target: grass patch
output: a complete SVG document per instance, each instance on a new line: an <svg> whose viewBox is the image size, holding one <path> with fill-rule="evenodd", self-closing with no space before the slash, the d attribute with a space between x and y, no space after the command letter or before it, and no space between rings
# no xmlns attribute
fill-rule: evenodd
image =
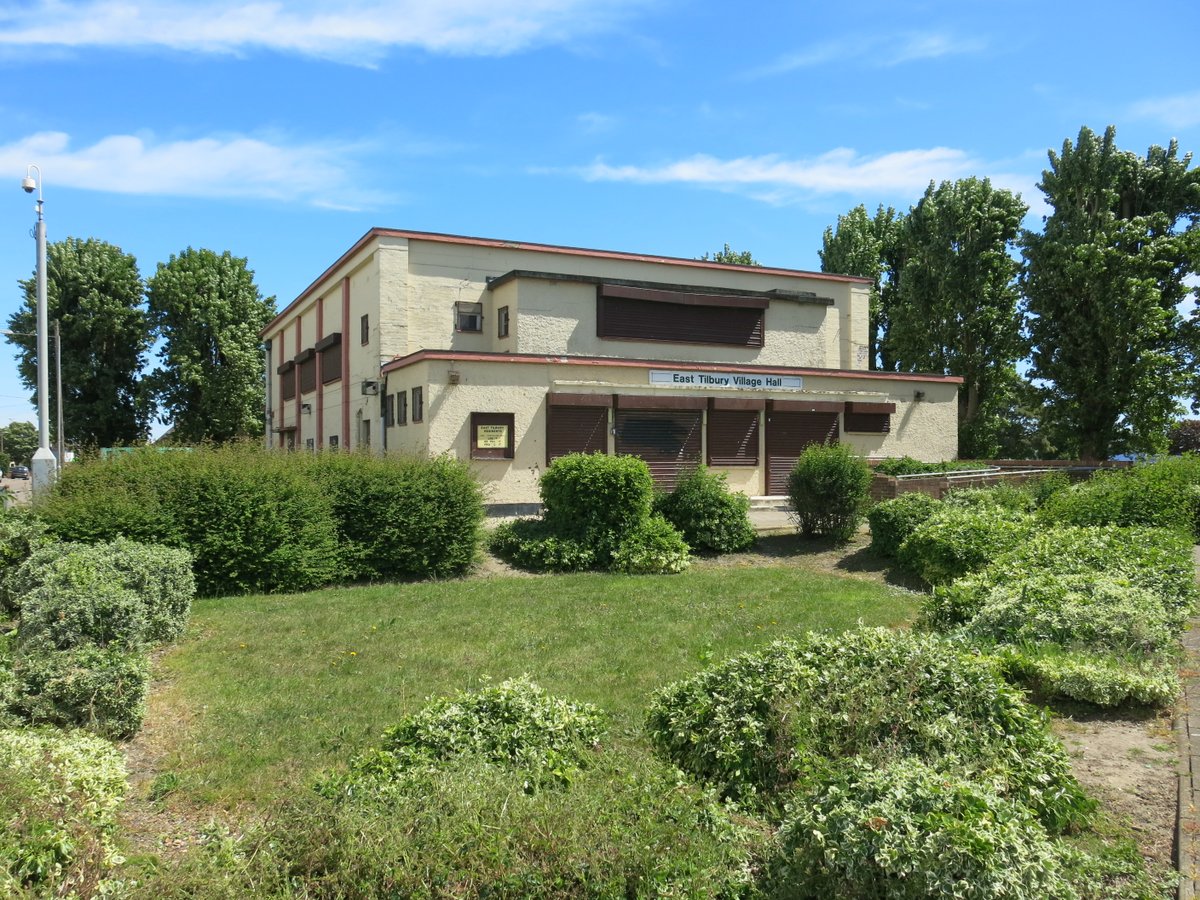
<svg viewBox="0 0 1200 900"><path fill-rule="evenodd" d="M230 808L284 798L321 769L340 765L352 754L378 742L380 732L432 696L478 686L483 678L501 679L528 674L550 693L595 704L611 714L611 735L642 743L642 721L653 690L726 657L808 629L840 631L858 624L896 626L910 621L915 612L915 596L875 583L811 573L787 564L752 568L695 570L671 577L588 574L535 578L502 577L415 584L328 589L304 594L228 598L197 601L187 637L160 661L161 688L156 707L190 722L161 765L179 776L176 796Z"/></svg>

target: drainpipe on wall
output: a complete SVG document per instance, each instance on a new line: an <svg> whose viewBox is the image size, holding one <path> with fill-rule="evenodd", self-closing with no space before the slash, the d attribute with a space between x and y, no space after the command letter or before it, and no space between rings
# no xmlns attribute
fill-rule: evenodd
<svg viewBox="0 0 1200 900"><path fill-rule="evenodd" d="M388 375L384 374L380 383L381 387L380 419L381 423L380 431L381 435L380 445L382 452L385 457L388 447L388 430L385 411L388 397L390 396L388 390Z"/></svg>
<svg viewBox="0 0 1200 900"><path fill-rule="evenodd" d="M265 448L269 450L272 446L271 430L273 419L273 411L271 407L272 389L272 358L271 354L272 348L272 341L267 339L264 346L265 370L265 396L264 413L265 429L264 438Z"/></svg>

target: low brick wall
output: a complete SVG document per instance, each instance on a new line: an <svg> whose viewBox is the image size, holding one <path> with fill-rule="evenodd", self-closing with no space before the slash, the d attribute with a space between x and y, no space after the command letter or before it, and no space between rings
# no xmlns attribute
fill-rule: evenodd
<svg viewBox="0 0 1200 900"><path fill-rule="evenodd" d="M1038 478L1048 470L1064 471L1075 480L1083 480L1100 468L1127 468L1131 463L1121 461L1090 464L1069 460L980 460L985 464L1002 470L983 472L977 475L966 473L954 476L938 474L898 477L875 473L871 487L871 498L875 501L892 499L904 493L921 492L940 500L949 491L955 489L990 487L1002 483L1016 485Z"/></svg>

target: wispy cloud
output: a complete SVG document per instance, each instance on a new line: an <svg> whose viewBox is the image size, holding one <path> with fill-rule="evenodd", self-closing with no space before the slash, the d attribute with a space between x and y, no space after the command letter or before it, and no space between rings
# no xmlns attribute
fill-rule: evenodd
<svg viewBox="0 0 1200 900"><path fill-rule="evenodd" d="M619 120L616 116L595 112L586 112L575 117L577 126L584 134L595 135L611 132L618 125Z"/></svg>
<svg viewBox="0 0 1200 900"><path fill-rule="evenodd" d="M786 202L805 195L866 194L885 196L919 196L930 182L981 174L986 168L982 162L960 149L937 147L896 152L875 156L862 156L850 148L838 148L811 159L788 159L776 154L727 159L701 154L653 166L615 165L599 161L575 171L587 180L623 182L642 184L681 184L729 190L740 190L765 201L775 203Z"/></svg>
<svg viewBox="0 0 1200 900"><path fill-rule="evenodd" d="M241 53L259 48L372 66L392 48L412 48L453 55L507 55L535 45L562 42L611 25L634 6L647 4L648 0L444 0L266 0L260 3L231 0L32 0L0 12L0 48L157 48L200 53Z"/></svg>
<svg viewBox="0 0 1200 900"><path fill-rule="evenodd" d="M1200 90L1189 93L1143 100L1132 107L1132 114L1138 117L1157 120L1172 128L1188 128L1200 125Z"/></svg>
<svg viewBox="0 0 1200 900"><path fill-rule="evenodd" d="M48 189L68 187L122 194L265 199L334 208L355 209L373 206L386 200L377 193L368 194L353 185L348 167L362 150L361 146L326 144L303 144L236 135L161 142L148 135L112 135L85 147L73 148L68 134L44 131L0 147L0 171L24 172L27 162L37 162L47 178Z"/></svg>
<svg viewBox="0 0 1200 900"><path fill-rule="evenodd" d="M918 61L936 59L949 56L976 54L986 49L986 42L977 37L966 38L942 32L910 32L897 34L855 37L822 42L783 56L746 74L748 78L760 78L782 75L796 70L841 62L864 63L878 67L890 67Z"/></svg>

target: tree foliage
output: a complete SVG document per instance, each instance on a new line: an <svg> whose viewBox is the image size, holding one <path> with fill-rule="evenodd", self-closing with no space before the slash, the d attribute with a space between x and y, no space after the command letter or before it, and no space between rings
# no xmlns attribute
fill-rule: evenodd
<svg viewBox="0 0 1200 900"><path fill-rule="evenodd" d="M1200 172L1189 170L1191 155L1179 156L1176 142L1150 147L1144 157L1117 148L1111 125L1102 137L1083 127L1076 142L1065 141L1060 153L1049 153L1050 166L1039 185L1052 211L1042 233L1026 232L1023 239L1026 262L1023 283L1031 316L1032 377L1040 382L1049 402L1046 424L1054 442L1068 454L1096 460L1124 451L1153 451L1165 448L1167 427L1180 409L1176 398L1195 388L1195 362L1200 341L1200 329L1185 321L1177 308L1189 293L1184 279L1200 265Z"/></svg>
<svg viewBox="0 0 1200 900"><path fill-rule="evenodd" d="M761 266L749 250L738 251L732 250L729 244L725 243L722 250L717 251L711 255L706 252L700 260L728 264L750 266Z"/></svg>
<svg viewBox="0 0 1200 900"><path fill-rule="evenodd" d="M143 285L135 258L103 240L70 238L47 247L47 300L49 319L60 321L64 431L73 443L95 446L127 445L146 438L150 412L149 405L137 379L150 343L143 301ZM18 371L25 388L37 392L36 339L27 335L36 331L36 276L20 282L24 292L24 305L8 317L8 328L25 334L9 335L7 339L18 347ZM50 421L57 419L57 395L51 388Z"/></svg>
<svg viewBox="0 0 1200 900"><path fill-rule="evenodd" d="M879 206L874 217L868 215L864 206L860 204L844 216L839 216L836 228L826 228L823 238L823 246L819 253L822 271L871 278L873 282L870 300L869 349L872 366L885 371L893 371L895 367L893 356L888 351L886 339L890 324L890 311L898 284L899 272L903 264L903 250L900 240L904 217L892 208Z"/></svg>
<svg viewBox="0 0 1200 900"><path fill-rule="evenodd" d="M262 298L244 258L189 248L162 264L148 281L147 298L151 322L157 336L164 341L160 354L161 364L148 379L164 420L173 424L173 437L186 443L203 440L228 441L261 431L263 398L262 345L259 333L275 314L274 297Z"/></svg>
<svg viewBox="0 0 1200 900"><path fill-rule="evenodd" d="M946 373L963 377L959 400L959 453L966 458L992 457L1001 450L1000 436L1018 393L1017 361L1025 355L1017 278L1020 263L1009 253L1017 239L1027 207L1015 193L993 187L988 179L967 178L930 187L905 219L902 236L905 257L897 295L890 305L887 344L901 371Z"/></svg>
<svg viewBox="0 0 1200 900"><path fill-rule="evenodd" d="M0 465L7 466L10 461L20 464L29 465L33 455L38 447L38 434L37 427L31 423L16 421L0 429L0 443L4 449L0 456Z"/></svg>

